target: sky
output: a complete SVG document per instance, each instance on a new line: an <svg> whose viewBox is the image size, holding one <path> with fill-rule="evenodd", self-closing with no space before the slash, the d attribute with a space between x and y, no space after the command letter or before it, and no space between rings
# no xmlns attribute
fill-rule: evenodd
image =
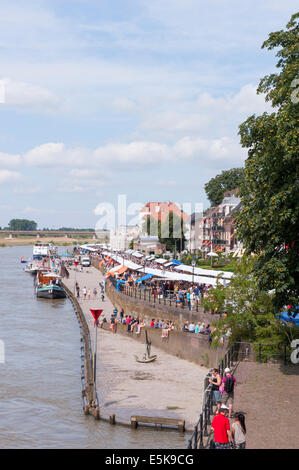
<svg viewBox="0 0 299 470"><path fill-rule="evenodd" d="M260 78L275 71L275 52L260 48L270 32L283 29L298 5L294 0L245 0L241 2L234 0L100 0L0 0L0 226L6 226L11 218L24 218L37 221L39 228L78 227L95 227L103 216L99 208L109 204L117 208L118 195L125 195L128 206L135 207L149 201L171 201L209 206L203 185L224 170L243 166L247 152L239 144L238 126L250 115L272 110L269 105L256 91ZM131 224L134 218L132 214L126 221Z"/></svg>

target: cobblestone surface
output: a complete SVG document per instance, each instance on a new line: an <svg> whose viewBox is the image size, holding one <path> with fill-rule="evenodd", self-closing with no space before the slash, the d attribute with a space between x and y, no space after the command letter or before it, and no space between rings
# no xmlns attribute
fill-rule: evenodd
<svg viewBox="0 0 299 470"><path fill-rule="evenodd" d="M285 366L277 364L262 364L250 362L244 362L239 364L236 374L238 384L235 391L235 400L234 407L235 411L246 411L247 442L247 448L254 449L298 449L299 445L299 427L298 414L299 408L298 404L299 370L299 366Z"/></svg>

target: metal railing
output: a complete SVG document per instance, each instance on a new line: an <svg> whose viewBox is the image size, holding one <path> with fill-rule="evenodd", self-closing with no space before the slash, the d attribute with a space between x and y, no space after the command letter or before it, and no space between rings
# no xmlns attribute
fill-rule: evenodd
<svg viewBox="0 0 299 470"><path fill-rule="evenodd" d="M205 448L204 437L208 438L209 434L209 428L211 424L211 415L213 415L213 394L212 385L208 382L211 377L212 368L205 377L204 382L204 386L202 410L200 415L198 421L194 427L194 430L188 442L188 449L198 449ZM238 364L238 349L235 342L227 351L225 355L218 365L219 374L222 375L225 368L228 367L234 372Z"/></svg>
<svg viewBox="0 0 299 470"><path fill-rule="evenodd" d="M167 306L171 308L178 309L193 311L199 312L202 308L201 303L198 299L192 300L188 302L185 296L179 299L177 297L174 291L168 290L162 293L155 289L146 287L137 287L129 286L122 284L117 285L117 280L109 278L111 284L116 288L118 292L122 294L130 297L134 299L138 299L149 303L154 306L158 305Z"/></svg>

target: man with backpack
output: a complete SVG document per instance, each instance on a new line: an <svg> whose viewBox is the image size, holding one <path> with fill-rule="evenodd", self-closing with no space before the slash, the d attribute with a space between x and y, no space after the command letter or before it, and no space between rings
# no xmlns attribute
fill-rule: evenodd
<svg viewBox="0 0 299 470"><path fill-rule="evenodd" d="M228 405L229 411L229 416L227 417L231 418L232 417L232 413L234 397L234 388L236 384L236 380L235 378L231 373L230 369L226 368L224 371L224 375L222 381L222 397L221 401L223 405Z"/></svg>

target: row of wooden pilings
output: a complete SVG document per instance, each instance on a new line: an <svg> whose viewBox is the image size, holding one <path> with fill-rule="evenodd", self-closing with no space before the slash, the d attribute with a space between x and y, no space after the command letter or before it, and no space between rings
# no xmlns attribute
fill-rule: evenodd
<svg viewBox="0 0 299 470"><path fill-rule="evenodd" d="M83 410L86 415L90 414L94 416L95 419L100 419L100 411L98 398L93 379L92 356L92 349L89 328L87 324L86 319L78 301L69 288L63 283L63 287L68 297L72 303L79 323L81 338L80 340L82 344L81 349L81 376L82 392Z"/></svg>

